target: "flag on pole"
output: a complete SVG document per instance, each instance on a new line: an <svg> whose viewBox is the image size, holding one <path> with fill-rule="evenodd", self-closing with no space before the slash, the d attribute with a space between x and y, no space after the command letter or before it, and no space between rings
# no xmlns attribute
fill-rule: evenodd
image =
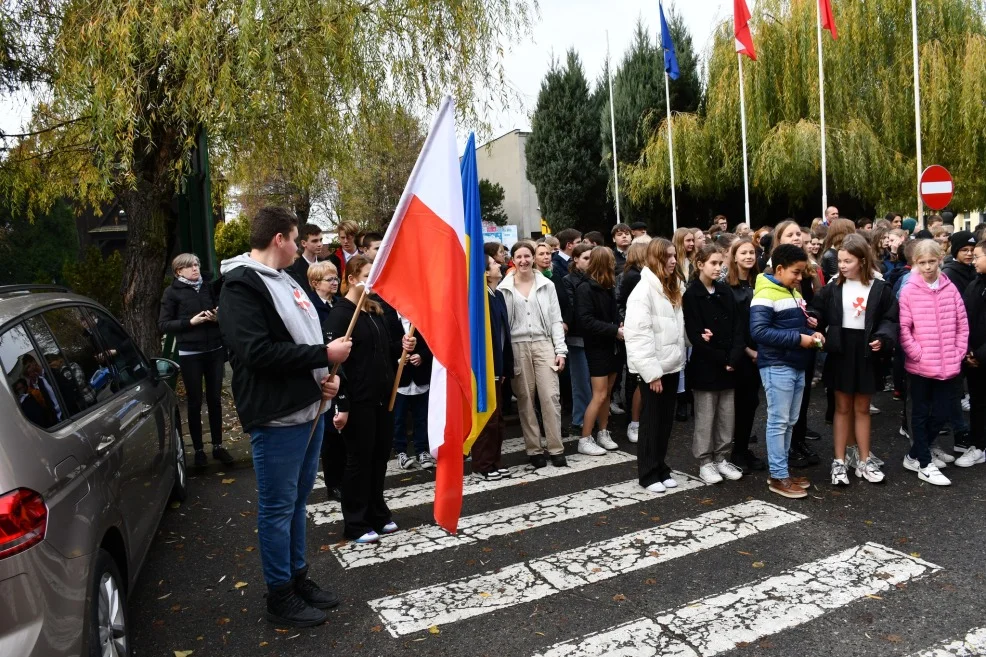
<svg viewBox="0 0 986 657"><path fill-rule="evenodd" d="M472 374L472 428L463 447L463 454L468 453L496 408L495 381L489 307L489 296L486 283L487 258L484 247L475 140L475 135L471 132L460 165L461 181L464 206L468 280L469 340Z"/></svg>
<svg viewBox="0 0 986 657"><path fill-rule="evenodd" d="M665 72L674 80L679 78L680 73L675 49L663 10L663 4L659 3L661 23L661 46L664 51Z"/></svg>
<svg viewBox="0 0 986 657"><path fill-rule="evenodd" d="M836 26L832 10L831 0L819 0L819 9L822 29L830 31L833 40L838 39Z"/></svg>
<svg viewBox="0 0 986 657"><path fill-rule="evenodd" d="M752 60L756 60L756 56L753 39L749 25L751 15L745 0L734 0L734 28L736 52L747 56Z"/></svg>
<svg viewBox="0 0 986 657"><path fill-rule="evenodd" d="M463 200L454 123L454 108L451 98L446 97L442 102L385 235L371 269L367 286L412 323L428 343L434 357L430 386L428 421L430 451L437 460L434 516L437 523L451 533L456 531L462 503L463 443L470 430L472 415L472 375L469 345L468 282Z"/></svg>

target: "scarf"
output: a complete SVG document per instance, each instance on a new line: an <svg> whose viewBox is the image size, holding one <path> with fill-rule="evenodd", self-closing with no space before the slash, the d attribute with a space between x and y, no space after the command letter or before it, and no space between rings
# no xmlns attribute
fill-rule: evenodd
<svg viewBox="0 0 986 657"><path fill-rule="evenodd" d="M200 291L203 281L201 277L196 281L192 281L185 278L181 276L176 276L177 280L193 288L196 292Z"/></svg>

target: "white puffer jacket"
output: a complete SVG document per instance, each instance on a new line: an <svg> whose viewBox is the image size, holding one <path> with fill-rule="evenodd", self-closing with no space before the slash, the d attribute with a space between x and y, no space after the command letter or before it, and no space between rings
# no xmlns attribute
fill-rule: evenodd
<svg viewBox="0 0 986 657"><path fill-rule="evenodd" d="M667 374L682 370L685 364L686 342L682 306L674 307L667 297L660 281L650 269L645 267L641 272L641 279L628 298L624 332L629 371L638 375L649 384Z"/></svg>
<svg viewBox="0 0 986 657"><path fill-rule="evenodd" d="M556 355L567 356L568 350L565 340L564 326L556 289L553 283L539 272L535 272L534 290L541 313L540 320L546 334L550 336ZM504 293L509 320L513 311L513 295L521 294L515 288L514 272L509 272L497 288ZM515 369L519 368L519 363L515 363Z"/></svg>

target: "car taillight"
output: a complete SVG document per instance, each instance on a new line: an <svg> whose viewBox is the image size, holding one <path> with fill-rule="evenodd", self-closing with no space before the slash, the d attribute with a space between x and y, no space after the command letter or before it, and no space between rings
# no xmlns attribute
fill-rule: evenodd
<svg viewBox="0 0 986 657"><path fill-rule="evenodd" d="M42 541L45 537L47 522L47 508L41 495L29 489L17 489L0 496L0 559L19 553Z"/></svg>

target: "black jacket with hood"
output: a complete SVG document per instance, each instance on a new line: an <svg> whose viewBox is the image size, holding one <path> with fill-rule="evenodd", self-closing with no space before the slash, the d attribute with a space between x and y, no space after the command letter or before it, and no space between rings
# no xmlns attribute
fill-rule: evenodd
<svg viewBox="0 0 986 657"><path fill-rule="evenodd" d="M698 277L691 281L683 295L682 304L686 335L692 346L692 354L686 366L686 379L693 389L703 391L717 391L733 389L735 385L735 370L740 367L745 355L745 333L741 324L741 314L732 289L725 283L718 281L713 282L713 292L709 293L704 284ZM713 333L708 343L701 337L707 328ZM727 365L733 368L733 373L725 369Z"/></svg>
<svg viewBox="0 0 986 657"><path fill-rule="evenodd" d="M175 336L179 350L204 352L214 350L224 346L218 324L210 321L193 326L190 319L203 311L213 310L217 307L221 288L204 277L198 292L193 286L176 279L164 290L158 321L161 333Z"/></svg>
<svg viewBox="0 0 986 657"><path fill-rule="evenodd" d="M977 274L976 278L970 284L963 295L963 299L969 320L969 350L979 362L980 369L986 367L986 274Z"/></svg>

